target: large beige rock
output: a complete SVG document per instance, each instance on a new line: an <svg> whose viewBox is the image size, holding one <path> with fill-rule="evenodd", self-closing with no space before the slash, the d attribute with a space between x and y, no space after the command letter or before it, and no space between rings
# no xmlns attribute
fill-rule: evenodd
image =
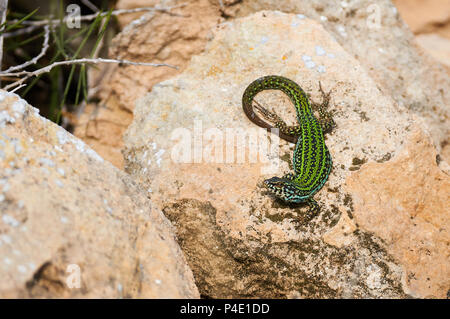
<svg viewBox="0 0 450 319"><path fill-rule="evenodd" d="M394 3L400 11L402 18L406 21L413 32L417 34L423 33L436 32L441 33L442 35L446 34L449 39L450 37L450 0L393 0Z"/></svg>
<svg viewBox="0 0 450 319"><path fill-rule="evenodd" d="M390 95L395 101L423 119L427 125L440 156L450 161L450 145L448 141L450 134L450 81L447 70L437 61L428 54L416 41L414 35L400 17L397 9L390 0L369 0L349 1L319 0L249 0L243 2L239 12L239 16L244 16L259 10L278 10L286 12L303 14L322 23L324 27L349 54L359 61L380 88L386 95ZM437 1L431 1L438 7Z"/></svg>
<svg viewBox="0 0 450 319"><path fill-rule="evenodd" d="M391 95L396 102L410 110L425 120L441 157L450 160L450 146L448 142L450 123L450 96L448 72L416 44L413 34L404 23L390 0L337 1L333 0L270 0L222 1L224 8L219 8L220 1L202 0L170 0L163 3L165 7L186 4L172 11L179 15L170 15L166 13L152 13L144 15L126 27L116 38L110 53L110 57L144 61L164 62L180 66L179 70L131 66L109 66L111 70L105 73L99 91L101 103L87 107L74 134L81 138L117 167L123 168L123 159L121 155L123 133L131 122L135 101L156 84L183 71L193 55L201 53L204 49L211 30L217 24L237 16L245 16L261 10L279 10L287 13L302 14L319 21L344 49L362 65L385 94ZM156 5L156 0L118 1L118 8L128 8ZM446 51L441 42L434 41L433 47L428 46L434 56L445 58ZM431 10L442 8L441 0L428 0L434 5L425 5ZM431 20L439 22L449 14L444 9ZM419 14L424 5L422 0L401 0L396 2L416 2ZM133 14L120 18L123 25L138 16Z"/></svg>
<svg viewBox="0 0 450 319"><path fill-rule="evenodd" d="M450 178L439 169L436 164L436 151L429 136L424 135L423 131L417 130L408 138L407 144L395 158L385 163L369 163L365 165L357 172L347 179L347 188L354 196L354 215L356 221L362 229L373 233L382 239L388 250L405 268L407 276L407 288L412 295L430 297L436 296L445 297L450 287L450 258L449 254L450 232Z"/></svg>
<svg viewBox="0 0 450 319"><path fill-rule="evenodd" d="M186 3L183 7L171 10L178 15L171 15L167 13L155 12L125 15L119 17L124 25L131 17L142 16L124 28L121 33L116 36L111 46L109 56L114 58L145 62L164 62L178 67L178 69L165 67L157 68L127 65L123 66L111 65L102 66L101 72L97 72L101 80L98 87L99 91L98 95L101 101L98 105L89 104L80 117L74 133L78 137L82 139L117 167L123 168L123 158L121 152L123 145L122 135L134 117L132 113L137 99L141 97L151 89L153 85L169 78L181 72L186 66L192 56L202 52L211 29L222 20L218 6L214 6L207 0L189 0L187 1L165 1L163 7L169 7L177 4ZM127 9L137 7L153 7L161 1L147 0L145 1L121 1L116 5L120 9Z"/></svg>
<svg viewBox="0 0 450 319"><path fill-rule="evenodd" d="M447 293L443 288L450 278L446 258L429 259L417 266L399 255L415 248L415 258L427 253L418 242L407 241L409 228L400 236L392 236L392 242L385 242L386 234L377 232L378 224L372 225L368 211L375 208L365 206L366 189L373 190L373 198L383 198L386 190L380 185L371 186L352 183L359 170L378 162L380 166L387 165L388 170L415 146L417 154L423 153L434 172L439 172L435 153L427 151L433 147L425 121L394 101L386 92L381 90L369 72L332 37L320 24L301 15L265 11L218 26L204 54L192 58L191 63L181 75L154 86L152 92L137 102L134 120L125 137L125 151L126 169L152 193L152 199L176 225L178 239L192 269L201 294L211 297L407 297L443 297ZM288 205L275 201L260 187L264 178L287 173L294 146L282 141L279 148L273 135L263 136L259 143L245 141L241 147L226 135L239 129L243 134L261 131L243 115L241 97L246 86L256 78L268 74L284 75L299 83L316 101L321 99L318 90L319 79L325 89L333 89L332 108L337 127L326 141L333 158L333 170L326 185L316 196L322 208L318 216L306 216L304 207ZM437 209L437 227L430 230L447 234L448 198L429 196L428 190L418 187L413 193L425 203L425 210ZM273 106L283 118L294 120L293 108L282 95L265 91L258 100L266 106ZM273 158L282 158L281 162L272 173L261 148L258 161L250 162L251 154L269 140L273 141L271 150ZM428 169L412 162L414 170L422 173L412 176L401 170L396 170L394 181L411 185L411 179L426 175ZM430 240L437 246L433 253L447 254L442 249L446 236L433 233ZM433 284L425 289L424 284L408 280L416 270L419 282L432 273L434 283L441 281L442 285ZM397 232L394 219L384 218L384 233ZM434 186L448 193L448 175L435 173L443 180ZM400 208L406 211L405 216L415 216L417 207L411 205ZM243 158L226 157L227 152L242 151ZM417 134L429 142L416 145ZM396 196L401 197L405 188L398 186ZM443 160L441 166L448 167Z"/></svg>
<svg viewBox="0 0 450 319"><path fill-rule="evenodd" d="M14 94L0 91L0 298L71 298L75 297L92 298L198 298L199 294L179 246L174 239L173 228L170 223L148 199L145 192L125 174L112 166L81 141L53 123L39 116L38 111Z"/></svg>

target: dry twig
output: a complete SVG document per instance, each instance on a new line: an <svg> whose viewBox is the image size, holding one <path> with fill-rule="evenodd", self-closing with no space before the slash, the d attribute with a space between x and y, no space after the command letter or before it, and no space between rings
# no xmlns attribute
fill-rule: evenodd
<svg viewBox="0 0 450 319"><path fill-rule="evenodd" d="M7 90L16 86L20 85L24 82L30 78L34 76L38 76L44 73L51 71L54 67L62 65L67 65L83 63L91 63L95 64L102 63L118 63L132 65L142 66L163 67L169 67L173 68L178 69L178 67L164 63L157 63L135 62L127 60L110 59L96 58L82 58L78 59L63 61L59 61L40 69L33 71L26 71L14 72L6 73L0 72L0 77L15 77L24 76L23 78L4 87L3 89Z"/></svg>

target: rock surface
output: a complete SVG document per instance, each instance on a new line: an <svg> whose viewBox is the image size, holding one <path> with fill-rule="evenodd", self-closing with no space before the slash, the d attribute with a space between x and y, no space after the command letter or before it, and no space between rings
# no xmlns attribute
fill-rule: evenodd
<svg viewBox="0 0 450 319"><path fill-rule="evenodd" d="M443 36L450 38L450 0L395 0L393 1L401 13L402 17L408 24L412 31L416 34L428 33L433 32L439 33Z"/></svg>
<svg viewBox="0 0 450 319"><path fill-rule="evenodd" d="M301 15L265 11L218 26L204 54L194 57L185 71L179 76L154 86L152 92L139 101L135 109L134 120L125 137L125 151L126 169L152 193L152 202L160 207L176 226L178 239L193 272L201 294L208 297L319 297L323 298L366 297L445 297L449 286L448 256L442 250L448 240L448 176L439 171L425 121L394 101L378 84L383 73L369 72L342 47L320 24ZM306 216L304 207L288 205L276 201L260 187L265 178L288 172L293 146L282 141L279 148L273 135L256 140L236 142L226 134L239 130L245 135L259 130L242 114L241 97L246 86L255 79L266 74L283 74L299 83L316 101L320 101L318 87L319 79L326 90L333 89L332 109L337 127L326 141L332 155L334 166L328 182L316 196L322 208L317 216ZM388 219L399 207L369 215L371 209L378 210L366 197L376 201L385 196L387 184L371 187L353 181L366 181L371 177L363 172L375 164L397 174L390 178L398 184L391 198L400 198L415 177L417 187L410 195L421 199L422 216L438 216L430 229L430 245L437 245L429 252L445 254L442 258L432 259L425 256L424 244L409 240L410 223L399 236L394 217ZM258 100L268 107L278 105L277 112L282 118L294 120L293 108L284 96L265 91ZM428 166L424 167L416 161L411 162L414 177L404 170L395 170L395 164L407 162L406 155L412 152L412 147L417 154L423 154ZM421 186L420 179L430 171L440 179L433 189L442 188L438 197L430 196L430 189ZM260 146L270 140L273 159L281 158L282 162L268 173L267 153ZM403 216L416 216L418 212L416 205L403 205ZM381 230L378 222L370 222L373 215L384 219L388 226ZM409 248L414 250L412 257L422 259L417 263L404 257ZM259 151L259 159L253 163L250 159L255 148ZM428 143L412 143L418 136L423 137ZM429 223L427 219L419 227L428 229ZM432 283L425 283L430 273L434 276Z"/></svg>
<svg viewBox="0 0 450 319"><path fill-rule="evenodd" d="M14 94L0 90L0 298L198 298L199 294L180 248L174 239L173 227L160 211L154 207L145 194L128 176L105 161L84 143L53 123L39 116L38 111Z"/></svg>
<svg viewBox="0 0 450 319"><path fill-rule="evenodd" d="M219 8L213 5L207 0L191 0L189 1L165 1L164 7L168 7L182 3L188 3L183 7L171 10L179 15L157 12L152 12L145 14L126 27L122 31L113 41L109 56L115 58L144 62L162 62L173 65L178 66L178 70L166 67L156 68L137 66L125 66L109 65L102 67L103 80L100 86L99 96L101 101L98 105L92 104L87 107L79 119L74 134L83 140L96 150L106 159L112 162L116 167L123 168L123 157L121 153L123 146L123 133L131 122L133 117L132 113L137 99L141 97L151 89L153 85L180 73L186 66L192 56L202 52L211 29L221 20ZM139 7L152 7L160 1L149 1L127 2L122 1L118 3L117 8L124 9ZM128 15L122 18L122 24L130 19Z"/></svg>
<svg viewBox="0 0 450 319"><path fill-rule="evenodd" d="M390 96L399 104L424 119L441 157L450 162L450 145L449 141L450 131L450 89L450 78L446 69L422 49L416 42L413 34L399 16L397 9L390 0L361 0L355 1L311 0L288 0L284 1L268 0L249 0L243 2L239 12L240 17L259 10L277 10L293 13L300 13L321 22L326 30L338 41L340 45L362 65L385 94Z"/></svg>
<svg viewBox="0 0 450 319"><path fill-rule="evenodd" d="M414 36L400 18L396 9L389 0L336 1L332 0L266 0L222 1L224 7L220 8L219 1L201 0L172 0L163 2L165 7L187 4L172 11L183 16L173 16L162 13L153 13L143 16L128 26L117 38L110 55L133 60L171 63L180 66L179 70L130 66L120 67L113 66L111 72L106 75L99 94L103 102L96 106L92 105L86 109L74 134L83 139L103 156L119 168L123 168L123 159L120 152L123 146L122 135L131 122L135 101L155 84L183 71L192 56L202 52L209 38L210 29L219 23L237 16L242 17L260 10L279 10L287 13L302 14L321 22L324 27L348 53L358 60L385 93L391 95L395 101L423 118L428 125L435 144L441 157L450 161L449 127L450 83L447 71L416 44ZM155 0L118 1L118 8L129 8L155 5ZM434 57L445 57L446 52L442 42L434 41L431 50ZM439 7L438 0L430 1L437 5L427 6L431 9ZM130 16L122 17L122 25L131 20ZM434 24L429 20L420 20L422 24ZM446 14L442 9L437 21ZM415 0L404 0L395 2L407 3Z"/></svg>

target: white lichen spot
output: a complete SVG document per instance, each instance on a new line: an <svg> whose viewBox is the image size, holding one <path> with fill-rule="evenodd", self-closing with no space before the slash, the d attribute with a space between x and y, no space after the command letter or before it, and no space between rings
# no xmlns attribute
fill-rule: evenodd
<svg viewBox="0 0 450 319"><path fill-rule="evenodd" d="M320 73L325 73L326 71L326 70L325 66L321 65L320 65L318 66L317 67L317 71Z"/></svg>
<svg viewBox="0 0 450 319"><path fill-rule="evenodd" d="M63 168L57 168L57 172L62 176L65 177L65 172Z"/></svg>
<svg viewBox="0 0 450 319"><path fill-rule="evenodd" d="M5 193L9 191L10 189L10 184L7 183L3 185L2 191Z"/></svg>
<svg viewBox="0 0 450 319"><path fill-rule="evenodd" d="M24 207L24 203L23 200L19 200L17 204L18 208L21 209Z"/></svg>
<svg viewBox="0 0 450 319"><path fill-rule="evenodd" d="M85 152L88 156L100 162L103 162L104 161L102 157L96 152L92 149L88 147L86 151Z"/></svg>
<svg viewBox="0 0 450 319"><path fill-rule="evenodd" d="M381 285L382 272L381 268L376 265L371 265L369 266L367 270L368 270L369 274L366 280L366 282L367 286L371 289L380 289L382 284Z"/></svg>
<svg viewBox="0 0 450 319"><path fill-rule="evenodd" d="M162 281L159 279L155 279L155 283L158 285L161 285Z"/></svg>
<svg viewBox="0 0 450 319"><path fill-rule="evenodd" d="M9 113L5 110L0 112L0 127L4 127L6 123L7 124L14 124L15 122L15 118L9 115Z"/></svg>
<svg viewBox="0 0 450 319"><path fill-rule="evenodd" d="M162 156L165 152L165 150L164 149L160 149L155 155L155 157L159 158L163 157Z"/></svg>
<svg viewBox="0 0 450 319"><path fill-rule="evenodd" d="M64 185L58 178L57 180L56 178L55 183L58 187L63 188L64 186Z"/></svg>
<svg viewBox="0 0 450 319"><path fill-rule="evenodd" d="M262 36L264 37L261 37L260 43L263 44L267 43L269 39L267 36Z"/></svg>
<svg viewBox="0 0 450 319"><path fill-rule="evenodd" d="M349 4L347 4L349 3L345 1L341 1L341 5L343 8L347 8Z"/></svg>
<svg viewBox="0 0 450 319"><path fill-rule="evenodd" d="M314 63L316 62L310 61L306 62L305 65L306 67L311 69L315 67L316 64Z"/></svg>
<svg viewBox="0 0 450 319"><path fill-rule="evenodd" d="M301 14L297 14L296 17L300 19L304 19L307 17L305 15Z"/></svg>
<svg viewBox="0 0 450 319"><path fill-rule="evenodd" d="M41 158L37 161L42 165L45 165L51 167L55 167L55 163L51 160L47 158Z"/></svg>
<svg viewBox="0 0 450 319"><path fill-rule="evenodd" d="M321 56L325 54L327 52L320 46L315 46L315 50L317 55Z"/></svg>
<svg viewBox="0 0 450 319"><path fill-rule="evenodd" d="M292 27L296 27L302 23L301 21L294 21L296 20L292 21L291 25Z"/></svg>
<svg viewBox="0 0 450 319"><path fill-rule="evenodd" d="M15 153L18 155L21 154L22 150L22 148L20 144L16 143L14 146Z"/></svg>
<svg viewBox="0 0 450 319"><path fill-rule="evenodd" d="M65 131L61 129L56 132L56 136L60 145L63 145L70 141L71 139L68 133Z"/></svg>
<svg viewBox="0 0 450 319"><path fill-rule="evenodd" d="M12 240L10 236L5 234L4 234L0 236L0 238L3 242L7 244L11 244L12 242Z"/></svg>
<svg viewBox="0 0 450 319"><path fill-rule="evenodd" d="M75 139L71 138L71 141L79 152L84 152L86 145L84 142L78 139Z"/></svg>
<svg viewBox="0 0 450 319"><path fill-rule="evenodd" d="M12 260L10 258L6 257L3 259L3 262L7 265L11 265L12 264Z"/></svg>
<svg viewBox="0 0 450 319"><path fill-rule="evenodd" d="M26 104L27 104L23 99L19 99L19 100L13 103L12 108L15 117L18 118L19 116L24 114L26 108Z"/></svg>
<svg viewBox="0 0 450 319"><path fill-rule="evenodd" d="M17 268L18 271L22 273L26 273L27 269L24 265L19 265Z"/></svg>
<svg viewBox="0 0 450 319"><path fill-rule="evenodd" d="M338 31L341 36L346 37L347 37L347 33L344 26L340 25L337 28Z"/></svg>
<svg viewBox="0 0 450 319"><path fill-rule="evenodd" d="M66 224L69 222L68 218L64 216L63 215L60 219L61 223Z"/></svg>
<svg viewBox="0 0 450 319"><path fill-rule="evenodd" d="M155 155L156 159L156 162L159 167L161 165L162 157L162 156L165 152L165 150L164 149L160 149Z"/></svg>
<svg viewBox="0 0 450 319"><path fill-rule="evenodd" d="M48 150L46 151L47 155L48 155L52 157L54 157L56 154L56 152L52 150Z"/></svg>
<svg viewBox="0 0 450 319"><path fill-rule="evenodd" d="M105 206L105 211L106 209L107 213L111 215L112 214L112 210L110 206L109 207L108 202L105 198L103 201L106 207Z"/></svg>
<svg viewBox="0 0 450 319"><path fill-rule="evenodd" d="M329 19L325 16L320 16L320 20L323 22L327 21Z"/></svg>
<svg viewBox="0 0 450 319"><path fill-rule="evenodd" d="M335 58L335 55L333 53L329 53L328 52L327 57L331 58Z"/></svg>
<svg viewBox="0 0 450 319"><path fill-rule="evenodd" d="M14 218L14 217L9 215L5 213L2 217L2 220L4 223L13 227L18 227L20 224L21 223Z"/></svg>
<svg viewBox="0 0 450 319"><path fill-rule="evenodd" d="M311 57L307 55L303 55L302 58L303 61L306 62L310 61L313 59Z"/></svg>
<svg viewBox="0 0 450 319"><path fill-rule="evenodd" d="M3 202L5 200L5 196L2 194L0 194L0 202Z"/></svg>

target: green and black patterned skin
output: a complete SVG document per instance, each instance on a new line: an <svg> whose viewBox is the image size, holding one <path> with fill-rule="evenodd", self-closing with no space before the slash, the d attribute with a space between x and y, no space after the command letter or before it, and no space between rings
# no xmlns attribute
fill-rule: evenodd
<svg viewBox="0 0 450 319"><path fill-rule="evenodd" d="M251 83L244 92L242 101L244 112L250 120L259 126L267 129L278 128L280 137L290 142L296 143L293 159L293 165L294 173L288 174L283 177L273 177L264 181L265 186L276 196L287 202L296 203L307 202L314 210L319 207L312 197L320 190L327 180L332 167L332 160L324 139L324 130L328 131L333 123L331 117L320 108L318 113L325 118L320 121L314 116L312 108L305 93L298 84L287 78L280 76L271 75L262 77ZM254 111L252 104L254 97L260 92L265 90L280 90L288 96L296 108L298 126L288 126L275 114L268 111L261 106L257 107L265 119L275 123L275 127L260 119Z"/></svg>

